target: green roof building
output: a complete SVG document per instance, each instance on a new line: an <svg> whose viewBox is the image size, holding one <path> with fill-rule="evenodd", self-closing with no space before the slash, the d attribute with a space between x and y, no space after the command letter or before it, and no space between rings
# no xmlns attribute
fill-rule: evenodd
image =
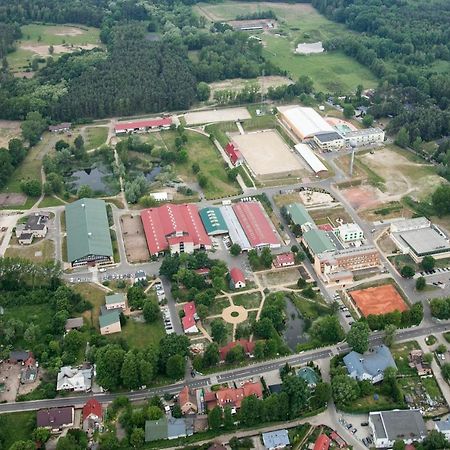
<svg viewBox="0 0 450 450"><path fill-rule="evenodd" d="M114 293L116 294L106 295L105 298L105 304L108 310L108 306L114 307L115 306L119 304L125 304L126 302L126 298L125 294L121 293Z"/></svg>
<svg viewBox="0 0 450 450"><path fill-rule="evenodd" d="M295 225L300 225L303 229L306 225L309 228L315 227L314 221L303 204L297 203L289 204L286 208L288 214Z"/></svg>
<svg viewBox="0 0 450 450"><path fill-rule="evenodd" d="M317 255L328 252L332 252L336 250L334 245L332 241L325 231L317 229L312 229L307 231L303 235L303 241L306 246L313 255Z"/></svg>
<svg viewBox="0 0 450 450"><path fill-rule="evenodd" d="M100 331L102 335L107 334L115 333L121 331L120 314L118 310L112 310L100 315L99 318Z"/></svg>
<svg viewBox="0 0 450 450"><path fill-rule="evenodd" d="M168 423L166 417L162 417L161 419L155 420L147 420L145 423L145 442L149 442L168 438Z"/></svg>
<svg viewBox="0 0 450 450"><path fill-rule="evenodd" d="M113 251L105 203L103 200L84 198L70 204L65 207L65 216L67 236L67 251L68 261L74 266L79 266L85 264L92 264L105 262L109 262L113 260Z"/></svg>
<svg viewBox="0 0 450 450"><path fill-rule="evenodd" d="M208 235L214 235L227 234L229 230L219 207L207 207L200 210L199 214L205 229Z"/></svg>
<svg viewBox="0 0 450 450"><path fill-rule="evenodd" d="M318 380L318 376L314 369L310 367L303 367L297 372L297 376L301 378L306 381L309 387L315 387L317 384Z"/></svg>

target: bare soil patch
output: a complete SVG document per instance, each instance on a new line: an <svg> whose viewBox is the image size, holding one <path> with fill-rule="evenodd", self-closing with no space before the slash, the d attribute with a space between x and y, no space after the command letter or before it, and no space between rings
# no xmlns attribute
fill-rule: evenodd
<svg viewBox="0 0 450 450"><path fill-rule="evenodd" d="M20 126L21 122L17 121L0 120L0 147L8 148L8 141L14 138L20 137L21 131Z"/></svg>
<svg viewBox="0 0 450 450"><path fill-rule="evenodd" d="M186 121L187 125L202 124L207 123L224 122L242 120L251 118L251 116L247 109L243 107L236 108L230 108L215 110L209 110L186 113L184 117Z"/></svg>
<svg viewBox="0 0 450 450"><path fill-rule="evenodd" d="M20 366L16 364L5 363L0 364L0 384L2 385L2 389L0 391L0 402L14 402L19 388L20 382Z"/></svg>
<svg viewBox="0 0 450 450"><path fill-rule="evenodd" d="M370 186L362 186L345 189L342 192L344 196L349 202L354 209L359 210L371 208L375 207L381 203L379 199L376 191L378 190Z"/></svg>
<svg viewBox="0 0 450 450"><path fill-rule="evenodd" d="M74 27L56 27L55 31L53 34L57 36L76 36L84 34L84 32L82 29Z"/></svg>
<svg viewBox="0 0 450 450"><path fill-rule="evenodd" d="M133 215L131 216L122 216L120 220L121 222L122 234L124 242L127 260L132 263L148 261L150 257L143 227L141 219L139 215Z"/></svg>
<svg viewBox="0 0 450 450"><path fill-rule="evenodd" d="M58 44L53 46L54 50L54 54L58 54L69 53L74 52L80 50L90 50L98 46L92 44L82 45L70 45L66 44L62 45ZM21 45L20 48L24 50L31 51L37 55L45 57L49 55L49 45L32 45L28 44L26 45Z"/></svg>
<svg viewBox="0 0 450 450"><path fill-rule="evenodd" d="M2 193L4 194L0 194L0 207L2 207L14 205L22 205L26 203L27 197L25 194L17 193Z"/></svg>

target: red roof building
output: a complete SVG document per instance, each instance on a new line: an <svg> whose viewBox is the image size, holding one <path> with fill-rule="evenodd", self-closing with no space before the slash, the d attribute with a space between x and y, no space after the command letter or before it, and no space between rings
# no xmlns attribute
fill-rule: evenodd
<svg viewBox="0 0 450 450"><path fill-rule="evenodd" d="M183 414L193 414L197 413L198 409L195 395L191 391L188 386L185 386L179 394L178 399L178 403L180 407Z"/></svg>
<svg viewBox="0 0 450 450"><path fill-rule="evenodd" d="M253 248L264 247L279 248L280 244L279 240L272 224L264 213L262 205L258 202L241 202L233 205L233 209L250 243Z"/></svg>
<svg viewBox="0 0 450 450"><path fill-rule="evenodd" d="M207 277L209 275L210 271L210 269L205 267L206 268L200 268L195 270L195 273L204 277Z"/></svg>
<svg viewBox="0 0 450 450"><path fill-rule="evenodd" d="M246 340L247 339L239 339L239 340L231 342L219 350L220 358L223 362L225 360L227 355L229 351L237 345L240 345L243 349L245 353L245 354L250 355L253 353L255 346L255 342Z"/></svg>
<svg viewBox="0 0 450 450"><path fill-rule="evenodd" d="M196 326L196 321L197 317L195 303L192 301L187 303L183 306L184 316L182 320L183 329L185 333L197 333L198 329Z"/></svg>
<svg viewBox="0 0 450 450"><path fill-rule="evenodd" d="M236 148L234 144L230 143L229 142L225 148L225 151L231 162L234 166L238 165L242 163L242 155L238 149Z"/></svg>
<svg viewBox="0 0 450 450"><path fill-rule="evenodd" d="M337 444L339 448L342 448L346 446L346 442L334 431L330 434L330 438Z"/></svg>
<svg viewBox="0 0 450 450"><path fill-rule="evenodd" d="M159 207L146 209L141 211L141 218L143 225L149 251L153 255L168 251L172 253L191 253L197 249L211 249L211 241L204 228L199 215L197 207L193 204L171 205L167 204Z"/></svg>
<svg viewBox="0 0 450 450"><path fill-rule="evenodd" d="M232 288L237 289L242 288L246 286L245 279L245 277L242 271L238 268L232 268L230 271L230 280Z"/></svg>
<svg viewBox="0 0 450 450"><path fill-rule="evenodd" d="M330 446L331 441L329 437L325 434L320 434L315 442L313 450L328 450Z"/></svg>
<svg viewBox="0 0 450 450"><path fill-rule="evenodd" d="M252 395L256 396L258 398L262 398L262 386L260 382L253 383L249 382L238 388L223 388L217 391L216 392L217 405L223 408L227 406L238 408L240 408L243 399Z"/></svg>
<svg viewBox="0 0 450 450"><path fill-rule="evenodd" d="M116 124L114 128L116 133L125 133L135 131L142 131L154 128L169 128L172 124L172 118L160 118L156 119L145 120L132 122L125 122Z"/></svg>
<svg viewBox="0 0 450 450"><path fill-rule="evenodd" d="M84 406L82 410L82 416L83 430L86 431L93 430L97 430L100 426L102 422L103 416L103 412L101 404L95 399L93 398L88 400L88 401Z"/></svg>
<svg viewBox="0 0 450 450"><path fill-rule="evenodd" d="M295 261L293 253L288 252L290 253L284 253L277 255L276 256L273 263L274 267L278 268L292 266L295 264Z"/></svg>

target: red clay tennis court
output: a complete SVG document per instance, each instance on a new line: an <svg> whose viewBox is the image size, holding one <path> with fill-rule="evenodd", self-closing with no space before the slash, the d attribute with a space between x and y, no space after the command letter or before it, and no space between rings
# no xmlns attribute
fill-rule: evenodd
<svg viewBox="0 0 450 450"><path fill-rule="evenodd" d="M397 290L392 284L386 285L359 290L349 292L349 294L360 311L363 316L367 316L371 314L376 315L388 313L397 310L401 312L409 308Z"/></svg>

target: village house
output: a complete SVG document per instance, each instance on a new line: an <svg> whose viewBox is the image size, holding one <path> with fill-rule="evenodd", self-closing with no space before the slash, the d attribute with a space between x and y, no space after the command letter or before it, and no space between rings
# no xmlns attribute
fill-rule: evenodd
<svg viewBox="0 0 450 450"><path fill-rule="evenodd" d="M85 367L81 368L74 368L67 366L63 366L60 370L57 377L57 385L56 390L59 391L87 392L91 391L93 372L93 367L89 365Z"/></svg>
<svg viewBox="0 0 450 450"><path fill-rule="evenodd" d="M198 411L198 409L196 397L192 391L190 390L188 386L185 386L179 394L178 399L178 403L181 409L183 415L192 414L196 414Z"/></svg>
<svg viewBox="0 0 450 450"><path fill-rule="evenodd" d="M42 409L38 411L36 417L36 421L37 427L41 427L50 429L51 431L55 433L60 431L64 428L70 427L74 425L74 407L72 406L70 407L54 408L46 409Z"/></svg>
<svg viewBox="0 0 450 450"><path fill-rule="evenodd" d="M409 363L409 367L416 369L418 375L421 376L428 375L432 373L432 369L431 369L430 365L424 362L423 357L424 356L423 351L419 350L412 350L408 356Z"/></svg>
<svg viewBox="0 0 450 450"><path fill-rule="evenodd" d="M237 268L232 268L230 271L230 285L232 289L240 289L245 287L246 285L245 281L245 277L241 270Z"/></svg>
<svg viewBox="0 0 450 450"><path fill-rule="evenodd" d="M101 428L102 424L103 416L103 410L101 405L96 399L92 398L87 401L82 410L82 416L83 430L86 432L92 432L97 431Z"/></svg>
<svg viewBox="0 0 450 450"><path fill-rule="evenodd" d="M288 253L284 253L276 255L274 259L273 264L275 268L279 268L293 266L295 263L295 261L293 253L289 252Z"/></svg>

